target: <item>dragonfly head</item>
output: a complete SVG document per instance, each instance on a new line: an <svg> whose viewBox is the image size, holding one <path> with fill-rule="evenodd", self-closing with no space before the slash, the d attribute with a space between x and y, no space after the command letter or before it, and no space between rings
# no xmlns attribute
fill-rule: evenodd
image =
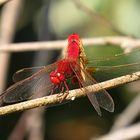
<svg viewBox="0 0 140 140"><path fill-rule="evenodd" d="M56 71L52 71L50 74L50 81L56 85L60 84L63 80L64 82L64 74L61 73Z"/></svg>
<svg viewBox="0 0 140 140"><path fill-rule="evenodd" d="M78 41L77 40L79 41L79 35L76 33L72 33L74 34L69 35L68 40L68 42L70 42L74 40Z"/></svg>

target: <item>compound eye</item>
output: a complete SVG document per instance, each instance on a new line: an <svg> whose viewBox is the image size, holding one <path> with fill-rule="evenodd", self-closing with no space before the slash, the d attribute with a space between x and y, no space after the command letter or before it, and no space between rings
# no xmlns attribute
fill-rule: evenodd
<svg viewBox="0 0 140 140"><path fill-rule="evenodd" d="M56 72L54 71L53 70L50 74L50 81L55 84L58 85L56 84L60 84L61 81L60 81L59 77L58 77Z"/></svg>
<svg viewBox="0 0 140 140"><path fill-rule="evenodd" d="M57 73L57 76L60 77L61 77L61 73Z"/></svg>
<svg viewBox="0 0 140 140"><path fill-rule="evenodd" d="M56 85L59 84L60 84L61 81L56 77L52 77L51 75L50 80L51 82Z"/></svg>
<svg viewBox="0 0 140 140"><path fill-rule="evenodd" d="M57 75L57 77L61 80L59 81L64 81L64 75L58 72Z"/></svg>

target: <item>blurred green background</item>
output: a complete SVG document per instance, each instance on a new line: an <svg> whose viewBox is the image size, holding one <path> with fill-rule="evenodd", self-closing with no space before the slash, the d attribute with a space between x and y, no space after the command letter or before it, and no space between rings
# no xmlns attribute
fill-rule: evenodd
<svg viewBox="0 0 140 140"><path fill-rule="evenodd" d="M18 21L16 30L16 34L14 38L14 42L28 42L49 40L53 40L66 39L68 35L74 32L78 33L81 38L86 37L112 36L119 35L131 35L139 38L140 34L140 0L116 0L118 1L110 0L80 0L80 4L88 9L94 12L91 14L86 12L76 5L76 1L72 0L24 0L24 4ZM44 116L44 132L45 134L44 139L51 140L87 140L93 137L99 136L108 132L117 117L133 99L136 96L137 92L134 88L130 89L129 85L123 85L125 86L118 87L108 91L114 99L115 105L115 113L110 113L106 111L102 110L103 116L99 117L90 103L87 98L81 98L69 103L59 106L52 107L45 110ZM56 61L59 56L60 52L55 50L50 51L16 53L12 53L8 73L7 83L7 87L12 84L12 76L14 72L22 68L26 67L46 65ZM118 62L116 58L110 62L104 62L95 64L92 60L102 58L109 57L114 55L118 53L122 53L124 51L118 46L107 45L105 46L96 46L85 46L87 56L89 60L93 62L91 66L108 65L113 65L126 63L135 62L139 61L139 51L136 58L136 54L127 56L126 58L120 57ZM0 117L0 140L6 140L10 135L16 124L20 118L23 113L14 113L9 115L3 116ZM109 71L110 78L106 73L105 79L100 75L97 75L97 79L101 81L118 76L113 74L114 70L111 74ZM122 74L122 70L119 75L127 73L125 68ZM1 6L1 11L2 13L3 6ZM29 139L27 135L25 139Z"/></svg>

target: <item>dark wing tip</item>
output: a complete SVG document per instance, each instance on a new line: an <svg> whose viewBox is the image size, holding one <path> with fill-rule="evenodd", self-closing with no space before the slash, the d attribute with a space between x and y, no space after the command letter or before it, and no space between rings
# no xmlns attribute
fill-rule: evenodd
<svg viewBox="0 0 140 140"><path fill-rule="evenodd" d="M103 108L106 110L110 112L114 112L115 105L113 99L112 102L110 102L109 106L107 108Z"/></svg>
<svg viewBox="0 0 140 140"><path fill-rule="evenodd" d="M101 111L97 111L97 113L101 118L102 116L102 115Z"/></svg>
<svg viewBox="0 0 140 140"><path fill-rule="evenodd" d="M114 112L115 105L114 102L109 106L111 106L109 112Z"/></svg>

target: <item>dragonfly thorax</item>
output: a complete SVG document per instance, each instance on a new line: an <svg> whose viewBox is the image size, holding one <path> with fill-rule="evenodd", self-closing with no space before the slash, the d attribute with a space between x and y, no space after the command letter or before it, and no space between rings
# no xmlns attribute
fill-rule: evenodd
<svg viewBox="0 0 140 140"><path fill-rule="evenodd" d="M61 73L57 71L52 71L50 74L50 80L53 84L57 85L61 83L63 80L64 82L64 77L65 79L64 74Z"/></svg>

